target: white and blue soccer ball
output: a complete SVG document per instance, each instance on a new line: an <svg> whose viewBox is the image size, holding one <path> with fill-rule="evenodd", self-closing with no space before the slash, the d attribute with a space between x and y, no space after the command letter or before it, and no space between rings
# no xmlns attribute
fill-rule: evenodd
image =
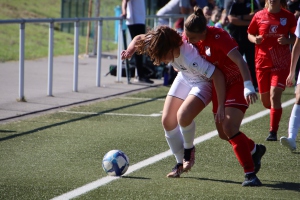
<svg viewBox="0 0 300 200"><path fill-rule="evenodd" d="M102 161L102 166L104 171L110 176L120 176L124 174L127 170L129 166L129 159L128 157L123 151L119 150L112 150L108 152L107 152L104 157Z"/></svg>

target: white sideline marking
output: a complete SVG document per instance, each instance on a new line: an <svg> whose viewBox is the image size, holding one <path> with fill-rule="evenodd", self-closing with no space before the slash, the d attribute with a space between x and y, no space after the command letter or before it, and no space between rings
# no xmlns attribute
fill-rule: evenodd
<svg viewBox="0 0 300 200"><path fill-rule="evenodd" d="M79 196L97 188L117 179L121 178L120 177L116 177L109 176L102 178L87 184L71 191L56 197L51 200L68 200ZM171 150L169 150L159 154L142 161L135 164L129 167L127 171L124 175L127 175L146 166L150 165L172 155ZM269 114L269 110L265 110L248 117L244 119L243 118L242 124L245 124L259 118ZM217 135L218 135L217 131L215 130L197 138L194 141L195 145L199 143L203 142ZM282 104L282 108L286 107L294 103L295 102L295 98L283 103Z"/></svg>
<svg viewBox="0 0 300 200"><path fill-rule="evenodd" d="M144 98L130 97L121 97L121 99L136 100L154 100L165 101L165 98L157 98L159 99L151 98Z"/></svg>
<svg viewBox="0 0 300 200"><path fill-rule="evenodd" d="M139 116L146 117L158 117L162 115L161 113L145 114L135 114L119 113L103 113L99 112L101 113L93 112L81 112L73 111L69 111L63 110L65 111L58 111L60 112L74 114L91 115L111 115L128 116L136 116L141 117Z"/></svg>

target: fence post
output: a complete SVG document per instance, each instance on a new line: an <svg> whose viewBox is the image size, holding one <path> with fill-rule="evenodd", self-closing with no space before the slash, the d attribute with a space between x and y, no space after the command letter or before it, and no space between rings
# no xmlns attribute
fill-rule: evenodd
<svg viewBox="0 0 300 200"><path fill-rule="evenodd" d="M122 19L119 21L118 36L119 34L118 41L118 47L117 64L117 77L116 75L117 81L115 82L121 82L122 70L122 65L121 54L123 43L123 38L121 37L122 35L122 24L123 20Z"/></svg>
<svg viewBox="0 0 300 200"><path fill-rule="evenodd" d="M103 19L100 19L98 22L98 32L97 37L98 35L97 44L97 60L96 81L96 86L99 87L100 87L101 79L101 64L102 48L102 33L103 23Z"/></svg>
<svg viewBox="0 0 300 200"><path fill-rule="evenodd" d="M19 50L19 96L18 101L24 102L26 101L24 95L24 59L25 41L25 22L21 22L20 25L20 33Z"/></svg>
<svg viewBox="0 0 300 200"><path fill-rule="evenodd" d="M54 22L50 22L49 27L49 39L48 56L48 90L47 95L49 96L53 96L52 92L53 80L53 40L54 26Z"/></svg>
<svg viewBox="0 0 300 200"><path fill-rule="evenodd" d="M79 20L74 23L74 63L73 80L73 90L74 92L78 92L78 62L79 46Z"/></svg>

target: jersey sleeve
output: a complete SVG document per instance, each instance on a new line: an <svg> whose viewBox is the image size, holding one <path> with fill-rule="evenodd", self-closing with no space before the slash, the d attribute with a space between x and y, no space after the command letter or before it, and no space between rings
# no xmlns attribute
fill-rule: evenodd
<svg viewBox="0 0 300 200"><path fill-rule="evenodd" d="M247 32L252 35L257 35L258 33L258 27L256 19L256 14L255 14L252 19L248 27L248 28Z"/></svg>
<svg viewBox="0 0 300 200"><path fill-rule="evenodd" d="M213 47L224 53L224 55L228 55L232 50L238 48L238 45L234 38L232 38L230 34L226 31L223 31L213 37L218 40L215 40L214 43L217 44Z"/></svg>

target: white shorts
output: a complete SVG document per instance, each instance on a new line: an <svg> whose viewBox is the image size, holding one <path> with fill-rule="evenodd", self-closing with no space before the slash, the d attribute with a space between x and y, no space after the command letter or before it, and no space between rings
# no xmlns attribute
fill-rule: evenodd
<svg viewBox="0 0 300 200"><path fill-rule="evenodd" d="M300 69L299 71L297 81L297 85L300 84Z"/></svg>
<svg viewBox="0 0 300 200"><path fill-rule="evenodd" d="M173 96L178 98L184 100L186 99L188 95L193 95L199 98L206 106L210 103L212 96L212 83L207 81L203 81L193 85L189 84L183 77L181 73L178 73L174 81L173 82L171 87L168 93L169 96Z"/></svg>

